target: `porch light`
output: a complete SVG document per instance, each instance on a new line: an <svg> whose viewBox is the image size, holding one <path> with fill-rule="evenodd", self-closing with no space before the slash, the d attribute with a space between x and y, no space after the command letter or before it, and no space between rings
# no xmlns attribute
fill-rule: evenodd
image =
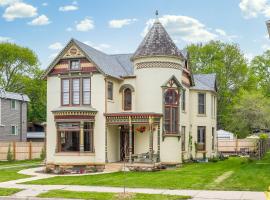
<svg viewBox="0 0 270 200"><path fill-rule="evenodd" d="M270 37L270 20L267 20L266 23L267 28L269 37Z"/></svg>

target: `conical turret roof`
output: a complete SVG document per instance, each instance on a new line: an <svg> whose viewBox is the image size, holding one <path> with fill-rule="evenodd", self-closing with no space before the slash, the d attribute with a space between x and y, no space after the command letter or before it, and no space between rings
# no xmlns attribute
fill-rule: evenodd
<svg viewBox="0 0 270 200"><path fill-rule="evenodd" d="M183 57L182 53L181 52L177 47L163 26L158 20L156 20L153 25L152 27L143 40L135 52L132 58L133 59L140 58L138 57L155 56L170 56Z"/></svg>

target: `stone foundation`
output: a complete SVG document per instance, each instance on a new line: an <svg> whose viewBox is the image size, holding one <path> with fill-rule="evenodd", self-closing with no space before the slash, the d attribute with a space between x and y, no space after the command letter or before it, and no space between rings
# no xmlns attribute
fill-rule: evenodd
<svg viewBox="0 0 270 200"><path fill-rule="evenodd" d="M166 166L161 164L161 163L150 164L134 163L132 164L127 164L126 167L127 167L129 171L146 172L153 172L162 170L166 169Z"/></svg>
<svg viewBox="0 0 270 200"><path fill-rule="evenodd" d="M45 171L45 173L63 174L81 174L88 173L103 172L105 168L105 166L104 164L100 164L82 165L75 165L77 164L71 165L73 164L67 165L47 164L46 164Z"/></svg>

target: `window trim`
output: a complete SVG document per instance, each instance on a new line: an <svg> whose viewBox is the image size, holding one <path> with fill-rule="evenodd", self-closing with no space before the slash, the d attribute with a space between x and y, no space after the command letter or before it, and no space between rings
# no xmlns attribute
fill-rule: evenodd
<svg viewBox="0 0 270 200"><path fill-rule="evenodd" d="M71 86L70 88L71 85L70 80L72 79L68 78L61 78L61 106L70 106L71 104ZM63 88L64 83L63 85L64 80L68 80L69 86L69 90L68 95L69 93L68 97L69 95L69 100L68 104L64 104L63 97L64 97L63 93L64 95Z"/></svg>
<svg viewBox="0 0 270 200"><path fill-rule="evenodd" d="M73 59L69 60L69 70L72 71L80 71L81 69L81 60L79 59ZM71 65L73 61L78 61L79 65L79 68L77 69L73 69L72 70Z"/></svg>
<svg viewBox="0 0 270 200"><path fill-rule="evenodd" d="M12 124L11 127L11 134L10 135L14 136L18 136L19 132L18 127L18 125L16 125ZM14 131L15 129L15 131L14 135L13 133L13 127L15 127Z"/></svg>
<svg viewBox="0 0 270 200"><path fill-rule="evenodd" d="M200 150L196 149L198 151L206 151L206 140L207 142L206 135L207 135L206 130L206 126L197 126L197 144L202 144L203 145L203 149L198 149ZM198 139L199 141L198 133L199 135L199 130L203 128L204 130L204 141L199 143L199 142Z"/></svg>
<svg viewBox="0 0 270 200"><path fill-rule="evenodd" d="M13 99L11 99L10 104L11 110L17 110L17 100ZM14 103L14 109L13 106L13 101Z"/></svg>
<svg viewBox="0 0 270 200"><path fill-rule="evenodd" d="M74 106L78 106L82 105L81 100L81 90L82 92L81 87L81 80L83 79L79 78L72 78L71 81L72 79L71 84L72 88L70 88L71 92L71 105ZM75 91L79 93L79 102L78 104L74 104L74 95L73 84L74 80L78 80L79 82L79 91Z"/></svg>
<svg viewBox="0 0 270 200"><path fill-rule="evenodd" d="M126 111L131 111L132 109L132 102L133 104L132 97L132 90L129 88L125 88L123 91L123 110ZM131 103L130 107L126 107L126 93L125 93L128 89L130 92Z"/></svg>
<svg viewBox="0 0 270 200"><path fill-rule="evenodd" d="M86 77L82 78L82 105L91 105L91 81L91 77ZM84 101L84 91L85 93L84 88L84 81L85 79L89 79L90 88L89 86L90 90L90 91L85 91L88 92L89 92L90 97L89 98L89 104L85 104Z"/></svg>
<svg viewBox="0 0 270 200"><path fill-rule="evenodd" d="M182 112L186 112L186 90L184 90L182 91L181 100L181 106Z"/></svg>
<svg viewBox="0 0 270 200"><path fill-rule="evenodd" d="M113 93L114 91L114 85L112 81L108 81L107 84L107 100L113 101L114 97ZM110 94L112 94L110 99L109 94L109 85L111 85L112 93Z"/></svg>
<svg viewBox="0 0 270 200"><path fill-rule="evenodd" d="M198 96L198 102L197 100L198 104L198 109L197 107L198 111L198 115L203 116L207 115L206 114L206 93L199 92L197 96ZM204 105L203 103L204 108L204 112L202 113L200 113L200 104L201 106L200 101L200 100L199 96L202 95L204 96Z"/></svg>

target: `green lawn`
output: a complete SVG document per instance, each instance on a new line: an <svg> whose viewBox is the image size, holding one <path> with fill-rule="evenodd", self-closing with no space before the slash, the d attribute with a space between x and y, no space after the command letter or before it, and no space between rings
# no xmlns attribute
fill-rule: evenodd
<svg viewBox="0 0 270 200"><path fill-rule="evenodd" d="M13 188L0 188L0 196L9 196L16 193L21 191L21 189Z"/></svg>
<svg viewBox="0 0 270 200"><path fill-rule="evenodd" d="M191 197L186 196L166 195L146 194L138 194L140 193L134 194L130 194L129 198L121 198L121 194L109 193L86 192L77 192L61 190L52 190L48 192L40 194L38 197L49 198L61 198L80 199L103 200L130 200L175 200L190 199Z"/></svg>
<svg viewBox="0 0 270 200"><path fill-rule="evenodd" d="M112 186L121 187L125 185L128 187L155 188L182 189L191 189L236 190L266 191L270 185L270 154L268 153L264 159L265 160L250 162L244 158L238 158L234 157L224 161L220 161L216 163L200 163L186 164L182 167L174 170L169 170L157 172L120 172L109 174L79 176L73 177L75 176L54 177L52 178L27 182L29 184L54 185L82 185L105 186ZM215 180L220 176L229 171L233 171L232 175L219 182ZM263 164L257 164L259 163L265 163Z"/></svg>
<svg viewBox="0 0 270 200"><path fill-rule="evenodd" d="M23 169L31 168L32 167L36 167L40 165L41 164L40 160L28 160L24 161L15 161L11 162L1 161L0 164L0 182L3 182L11 180L15 180L23 178L27 178L31 176L29 176L21 174L18 174L17 172ZM27 166L21 166L19 165L24 165L25 163Z"/></svg>

